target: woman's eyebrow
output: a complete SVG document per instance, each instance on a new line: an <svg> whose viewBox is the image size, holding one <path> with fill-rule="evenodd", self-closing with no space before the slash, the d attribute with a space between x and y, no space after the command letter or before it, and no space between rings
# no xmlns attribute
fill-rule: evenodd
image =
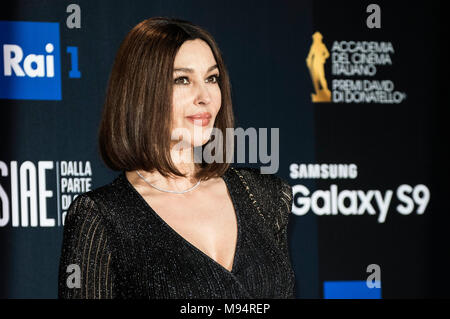
<svg viewBox="0 0 450 319"><path fill-rule="evenodd" d="M189 73L193 73L195 71L191 68L174 68L173 72L180 71ZM217 64L214 65L208 68L207 73L217 68L218 68Z"/></svg>

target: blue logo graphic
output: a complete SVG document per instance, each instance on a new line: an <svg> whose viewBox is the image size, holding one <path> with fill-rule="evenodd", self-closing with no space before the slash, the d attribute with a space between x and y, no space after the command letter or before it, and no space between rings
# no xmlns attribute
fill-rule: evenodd
<svg viewBox="0 0 450 319"><path fill-rule="evenodd" d="M380 288L369 288L366 281L325 281L323 286L324 294L324 299L381 299L381 282L380 284Z"/></svg>
<svg viewBox="0 0 450 319"><path fill-rule="evenodd" d="M59 23L48 22L0 21L0 99L7 99L52 100L61 100L62 96L61 89L60 44L59 27Z"/></svg>

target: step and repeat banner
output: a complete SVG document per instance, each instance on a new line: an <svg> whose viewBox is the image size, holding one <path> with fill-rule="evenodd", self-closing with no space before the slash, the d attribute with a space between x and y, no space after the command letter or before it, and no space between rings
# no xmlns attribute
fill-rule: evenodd
<svg viewBox="0 0 450 319"><path fill-rule="evenodd" d="M440 111L448 106L443 98L442 64L445 59L440 47L443 40L438 22L439 3L340 1L174 1L13 1L0 10L0 298L56 298L58 268L65 214L76 196L111 182L119 173L108 169L99 157L97 132L109 74L119 45L129 30L141 21L154 16L177 17L202 26L214 36L222 52L231 78L233 105L237 126L244 129L279 128L278 140L268 147L273 156L237 164L257 167L271 165L292 187L294 199L289 226L290 254L295 273L297 298L408 298L449 297L447 273L449 252L447 186L443 180L448 170L442 161L447 142L438 129L443 121Z"/></svg>

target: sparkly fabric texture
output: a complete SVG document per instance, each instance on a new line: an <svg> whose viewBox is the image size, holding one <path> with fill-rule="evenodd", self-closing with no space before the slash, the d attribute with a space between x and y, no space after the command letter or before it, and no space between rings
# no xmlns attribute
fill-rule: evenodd
<svg viewBox="0 0 450 319"><path fill-rule="evenodd" d="M70 205L65 222L59 269L58 298L140 298L163 299L177 298L184 299L200 298L213 299L225 298L236 299L261 298L294 298L294 285L295 279L288 251L287 228L293 199L291 186L277 175L261 174L259 169L244 167L230 167L223 176L235 209L238 225L238 236L232 271L228 270L186 240L159 217L126 178L125 172L121 172L111 183L80 195ZM79 287L69 288L68 281L72 282L76 272L68 265L78 265L80 272Z"/></svg>

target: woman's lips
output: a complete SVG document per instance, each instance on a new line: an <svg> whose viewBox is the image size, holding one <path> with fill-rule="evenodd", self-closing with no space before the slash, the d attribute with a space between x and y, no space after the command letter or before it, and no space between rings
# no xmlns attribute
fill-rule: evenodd
<svg viewBox="0 0 450 319"><path fill-rule="evenodd" d="M190 121L195 125L203 126L207 126L209 124L210 120L209 118L197 118L187 117L189 121Z"/></svg>
<svg viewBox="0 0 450 319"><path fill-rule="evenodd" d="M207 126L209 124L211 117L212 116L208 113L203 113L201 114L192 116L188 116L187 119L193 123L195 125L203 126Z"/></svg>

